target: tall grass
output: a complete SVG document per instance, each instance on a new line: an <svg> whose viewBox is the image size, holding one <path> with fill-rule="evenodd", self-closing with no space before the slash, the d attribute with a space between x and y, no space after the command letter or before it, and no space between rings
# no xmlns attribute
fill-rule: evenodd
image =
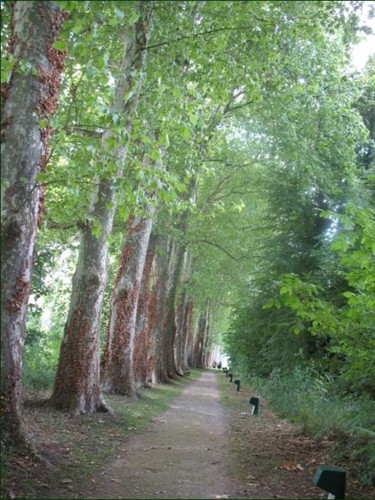
<svg viewBox="0 0 375 500"><path fill-rule="evenodd" d="M311 368L297 368L287 374L275 370L269 378L251 377L251 384L256 387L259 393L268 400L275 411L281 416L301 426L302 432L318 439L329 438L335 442L334 452L338 460L343 461L349 460L356 469L361 482L368 485L375 485L375 401L361 397L340 393L336 387L334 378Z"/></svg>

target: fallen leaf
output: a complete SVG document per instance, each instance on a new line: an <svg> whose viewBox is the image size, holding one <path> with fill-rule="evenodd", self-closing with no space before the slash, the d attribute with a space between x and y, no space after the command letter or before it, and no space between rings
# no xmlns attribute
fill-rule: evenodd
<svg viewBox="0 0 375 500"><path fill-rule="evenodd" d="M297 464L295 467L295 469L302 471L304 470L304 468L301 464Z"/></svg>
<svg viewBox="0 0 375 500"><path fill-rule="evenodd" d="M288 471L292 471L294 468L293 464L289 462L287 463L280 466L279 465L279 469L287 470Z"/></svg>
<svg viewBox="0 0 375 500"><path fill-rule="evenodd" d="M73 480L69 479L64 479L60 482L62 482L62 484L68 484L73 483Z"/></svg>

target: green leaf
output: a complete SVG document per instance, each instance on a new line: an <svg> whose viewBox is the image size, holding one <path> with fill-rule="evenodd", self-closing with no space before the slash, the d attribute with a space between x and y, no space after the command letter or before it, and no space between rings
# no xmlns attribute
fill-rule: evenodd
<svg viewBox="0 0 375 500"><path fill-rule="evenodd" d="M60 40L53 42L52 45L55 49L61 52L64 52L66 49L66 41Z"/></svg>
<svg viewBox="0 0 375 500"><path fill-rule="evenodd" d="M92 234L95 238L99 239L101 236L102 230L102 226L100 222L96 220L95 220L92 226Z"/></svg>
<svg viewBox="0 0 375 500"><path fill-rule="evenodd" d="M49 120L47 119L43 119L39 121L38 126L38 127L44 129L42 128L46 128L49 124Z"/></svg>
<svg viewBox="0 0 375 500"><path fill-rule="evenodd" d="M113 137L109 137L106 141L106 144L109 150L114 150L116 148L117 142L116 138L112 136Z"/></svg>

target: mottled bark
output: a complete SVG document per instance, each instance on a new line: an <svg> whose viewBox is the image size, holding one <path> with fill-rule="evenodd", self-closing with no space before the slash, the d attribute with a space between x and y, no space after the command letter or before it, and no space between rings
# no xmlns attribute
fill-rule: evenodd
<svg viewBox="0 0 375 500"><path fill-rule="evenodd" d="M155 311L155 298L152 293L153 281L152 270L156 247L156 239L155 235L151 233L150 237L142 279L137 312L136 329L134 355L134 367L136 383L137 386L148 386L148 382L150 382L149 375L151 371L151 365L153 361L150 350L151 348L151 325L153 324Z"/></svg>
<svg viewBox="0 0 375 500"><path fill-rule="evenodd" d="M139 217L131 216L128 222L117 276L111 298L111 304L105 346L102 361L102 374L101 378L104 391L132 396L136 394L135 360L136 324L140 289L155 212L155 205L151 202L156 195L152 192L149 196L149 202L144 215ZM162 167L162 157L165 150L160 150L160 158L152 163L146 154L143 159L144 166L149 169L153 167L159 171Z"/></svg>
<svg viewBox="0 0 375 500"><path fill-rule="evenodd" d="M92 234L92 226L88 223L81 230L81 236L79 257L73 281L73 289L68 316L64 331L64 336L60 351L59 361L52 398L52 402L57 408L67 410L74 414L92 413L98 411L110 411L101 394L99 374L99 337L100 321L104 292L107 276L107 259L108 247L107 238L112 226L112 218L109 220L105 204L108 197L98 198L95 208L97 215L103 209L103 216L101 217L102 231L99 239Z"/></svg>
<svg viewBox="0 0 375 500"><path fill-rule="evenodd" d="M151 354L149 379L154 383L167 383L169 380L167 368L164 324L166 313L166 305L169 292L167 287L169 282L169 257L171 249L171 238L166 235L162 235L157 237L157 248L154 261L154 270L155 276L151 294L151 299L150 306L153 307L153 320L150 326L151 330L150 354Z"/></svg>
<svg viewBox="0 0 375 500"><path fill-rule="evenodd" d="M198 318L195 336L193 352L192 357L191 366L197 368L203 368L207 367L207 358L206 354L209 341L210 331L210 306L208 300L206 304L201 311Z"/></svg>
<svg viewBox="0 0 375 500"><path fill-rule="evenodd" d="M211 329L211 310L209 302L207 302L206 311L206 318L204 336L203 354L202 357L203 361L202 363L204 368L207 368L209 365L209 347L211 343L211 337L210 339Z"/></svg>
<svg viewBox="0 0 375 500"><path fill-rule="evenodd" d="M184 360L184 364L189 370L193 365L193 350L194 346L193 341L193 303L190 299L189 301L187 301L185 306L186 310L186 338L185 347Z"/></svg>
<svg viewBox="0 0 375 500"><path fill-rule="evenodd" d="M177 301L176 312L176 327L175 350L175 361L177 373L183 375L190 370L187 364L186 347L188 332L188 317L189 309L188 307L189 299L187 287L190 276L191 268L191 256L190 252L186 250L184 256L184 260L181 281L181 287Z"/></svg>
<svg viewBox="0 0 375 500"><path fill-rule="evenodd" d="M158 244L155 256L154 267L155 278L150 300L150 306L153 310L153 320L150 325L151 333L150 351L149 378L153 383L165 383L177 375L174 357L174 343L176 327L175 320L175 302L178 278L181 272L183 252L182 248L176 245L172 238L167 235L160 235L158 238Z"/></svg>
<svg viewBox="0 0 375 500"><path fill-rule="evenodd" d="M154 278L148 303L148 330L150 334L149 348L150 354L148 358L148 380L154 383L165 383L177 375L174 352L174 343L176 330L175 315L175 307L177 284L181 271L183 259L183 249L175 244L172 238L166 235L160 235L154 261Z"/></svg>
<svg viewBox="0 0 375 500"><path fill-rule="evenodd" d="M187 299L187 293L186 288L180 292L177 300L176 311L176 325L175 348L175 360L176 370L179 375L183 375L188 369L184 365L184 351L187 331L185 329L186 314L186 310L185 306Z"/></svg>
<svg viewBox="0 0 375 500"><path fill-rule="evenodd" d="M86 223L81 230L81 240L78 263L73 282L73 288L68 319L66 324L52 399L56 407L68 410L75 414L88 413L109 409L105 403L100 392L100 384L98 339L104 292L107 279L108 237L111 233L116 206L115 186L113 180L107 176L97 179L98 188L93 194ZM120 67L122 76L118 80L111 110L122 118L125 133L130 137L134 113L137 107L144 76L144 69L147 52L140 49L148 44L151 28L152 5L145 2L138 2L140 17L136 23L126 28L122 36L124 40L124 53ZM117 177L124 175L128 146L117 138L118 145L111 151L111 155L116 157L117 167ZM102 147L104 154L108 151L108 140L114 136L109 129L102 138ZM101 233L99 238L94 237L92 233L93 220L100 225Z"/></svg>
<svg viewBox="0 0 375 500"><path fill-rule="evenodd" d="M104 391L132 396L136 393L136 385L134 369L134 352L138 299L152 224L152 219L143 217L132 217L129 221L117 276L111 299L110 315L102 364L102 385Z"/></svg>
<svg viewBox="0 0 375 500"><path fill-rule="evenodd" d="M63 23L64 13L52 2L18 2L13 3L9 52L15 57L16 62L9 84L2 86L2 151L1 197L2 211L1 221L2 277L1 294L2 354L2 437L6 446L24 444L27 440L20 409L22 386L22 360L23 356L26 312L29 296L33 257L37 228L43 209L43 190L37 181L37 175L45 169L48 159L48 143L51 127L40 128L39 121L46 119L55 112L61 75L65 55L56 51L52 46ZM20 62L29 69L21 70Z"/></svg>
<svg viewBox="0 0 375 500"><path fill-rule="evenodd" d="M203 368L203 358L204 340L206 325L206 311L204 308L200 313L197 324L197 328L195 338L193 358L193 367L198 368Z"/></svg>
<svg viewBox="0 0 375 500"><path fill-rule="evenodd" d="M175 243L172 249L172 252L170 260L170 292L166 299L166 315L164 325L164 330L166 350L166 363L168 376L172 378L177 374L175 355L175 345L177 328L176 319L176 310L175 306L177 297L177 291L183 267L185 249L180 245Z"/></svg>

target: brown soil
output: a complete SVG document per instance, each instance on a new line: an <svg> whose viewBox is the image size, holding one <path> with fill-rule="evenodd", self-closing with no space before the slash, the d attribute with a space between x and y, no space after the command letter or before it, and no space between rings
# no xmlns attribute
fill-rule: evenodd
<svg viewBox="0 0 375 500"><path fill-rule="evenodd" d="M12 457L12 473L8 475L4 486L7 498L141 498L326 498L327 494L312 485L312 478L319 464L335 465L330 456L332 443L327 440L317 442L301 435L296 427L276 417L267 407L266 402L262 401L258 417L250 414L249 397L255 394L247 388L237 392L224 374L210 370L202 373L199 378L186 386L167 411L160 415L146 431L127 437L121 434L106 416L85 417L85 427L80 427L69 415L33 408L32 417L44 432L44 447L48 452L55 467L49 469L25 456ZM372 498L374 492L364 490L348 477L347 495L351 498ZM98 452L104 440L113 440L113 453L104 457ZM85 453L91 454L98 449L97 458L84 472L83 467ZM67 427L65 441L54 440L53 428ZM78 444L82 459L69 460L69 446ZM223 387L221 401L218 380ZM103 430L99 433L101 421Z"/></svg>

